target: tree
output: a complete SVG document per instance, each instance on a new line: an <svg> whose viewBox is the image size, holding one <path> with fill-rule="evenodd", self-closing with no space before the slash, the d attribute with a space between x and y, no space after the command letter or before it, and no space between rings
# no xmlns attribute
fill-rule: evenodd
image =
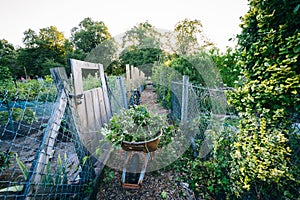
<svg viewBox="0 0 300 200"><path fill-rule="evenodd" d="M257 0L249 0L250 9L242 19L242 31L238 38L239 50L241 54L239 63L243 77L241 81L241 86L233 96L230 102L235 105L241 117L237 139L233 146L231 173L234 192L238 195L251 196L258 199L296 199L299 195L300 182L299 137L292 128L292 123L299 123L300 97L300 73L300 34L299 30L300 24L300 6L299 1Z"/></svg>
<svg viewBox="0 0 300 200"><path fill-rule="evenodd" d="M0 42L0 66L5 66L9 68L11 72L13 72L17 71L16 69L16 65L17 51L12 44L8 43L8 41L4 39L1 39Z"/></svg>
<svg viewBox="0 0 300 200"><path fill-rule="evenodd" d="M159 62L164 56L164 52L161 48L161 43L160 38L161 34L147 21L146 22L140 23L129 30L125 32L125 34L123 37L123 44L124 49L121 53L120 58L121 63L123 67L127 64L132 65L137 67L144 72L146 76L151 76L152 72L152 67L155 62Z"/></svg>
<svg viewBox="0 0 300 200"><path fill-rule="evenodd" d="M145 48L160 48L161 44L160 38L161 34L157 31L153 25L151 25L147 20L146 22L142 22L125 32L125 34L123 37L123 42L122 46L126 48L133 49L137 49L137 48L141 49Z"/></svg>
<svg viewBox="0 0 300 200"><path fill-rule="evenodd" d="M62 32L58 31L58 30L54 25L49 27L40 29L39 34L36 34L35 31L30 29L24 32L24 37L23 41L25 45L25 48L21 49L18 58L18 63L26 68L27 73L29 76L33 76L37 75L41 76L46 75L50 73L49 68L53 67L64 66L66 65L66 50L65 46L66 40Z"/></svg>
<svg viewBox="0 0 300 200"><path fill-rule="evenodd" d="M186 55L192 53L193 53L199 50L199 48L212 45L212 43L204 36L202 28L202 24L200 20L193 20L185 19L181 21L180 21L176 24L174 29L176 40L176 48L175 50L177 54L182 55ZM200 39L203 44L201 46L199 43L198 39Z"/></svg>
<svg viewBox="0 0 300 200"><path fill-rule="evenodd" d="M85 18L79 23L78 27L76 27L72 28L71 33L71 41L73 44L75 48L76 54L83 55L80 57L85 57L88 53L98 45L102 43L102 42L111 38L111 34L109 33L108 28L102 21L94 21L90 18Z"/></svg>

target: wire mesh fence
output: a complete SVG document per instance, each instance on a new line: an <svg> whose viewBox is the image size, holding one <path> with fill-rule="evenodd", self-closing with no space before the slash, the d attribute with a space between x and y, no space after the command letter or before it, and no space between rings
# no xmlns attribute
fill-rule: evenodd
<svg viewBox="0 0 300 200"><path fill-rule="evenodd" d="M61 105L66 105L67 101L66 96L62 96L50 78L48 77L44 80L28 80L25 82L18 81L8 87L1 88L0 105L0 199L68 199L72 198L77 199L82 199L92 188L92 184L95 176L93 165L82 159L88 154L85 148L81 143L77 133L72 127L73 125L67 110ZM55 119L56 115L60 115L59 119Z"/></svg>
<svg viewBox="0 0 300 200"><path fill-rule="evenodd" d="M114 114L119 113L120 109L124 108L128 108L129 95L127 95L126 89L124 85L125 78L124 78L120 76L111 76L107 78L107 82L110 96L109 94L111 105L112 113Z"/></svg>
<svg viewBox="0 0 300 200"><path fill-rule="evenodd" d="M183 83L183 81L172 81L170 89L171 95L171 114L172 118L178 121L182 120L182 114L186 114L187 118L184 120L190 121L202 115L209 115L211 114L218 115L221 117L228 117L235 114L231 111L227 103L226 95L225 93L229 90L233 90L233 88L211 88L199 86L188 83ZM185 101L187 109L185 113L181 113L183 112L183 101ZM185 95L183 95L184 85L187 91Z"/></svg>
<svg viewBox="0 0 300 200"><path fill-rule="evenodd" d="M0 97L0 199L82 199L86 197L95 195L95 182L99 175L104 164L98 157L97 153L90 151L83 141L79 132L80 121L78 122L79 117L76 111L80 98L73 94L74 88L72 79L67 77L64 70L62 73L58 68L52 71L52 75L54 82L49 76L45 79L35 80L20 81L9 83L9 87L6 85L1 88ZM120 109L127 108L130 95L128 95L124 86L124 78L120 77L110 77L106 78L108 89L109 105L113 114L118 113ZM103 152L108 149L99 149Z"/></svg>
<svg viewBox="0 0 300 200"><path fill-rule="evenodd" d="M233 114L228 106L225 93L233 88L212 88L193 85L188 83L185 76L182 81L171 81L171 117L175 122L180 123L182 131L189 139L193 152L194 157L199 156L203 158L209 155L214 145L213 135L216 133L221 133L226 126L234 132L237 130L234 122L237 117L234 112Z"/></svg>

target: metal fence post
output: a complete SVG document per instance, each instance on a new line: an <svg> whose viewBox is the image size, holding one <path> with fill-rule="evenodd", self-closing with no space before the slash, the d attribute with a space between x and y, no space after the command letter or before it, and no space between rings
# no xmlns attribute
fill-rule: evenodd
<svg viewBox="0 0 300 200"><path fill-rule="evenodd" d="M181 115L181 122L183 125L186 121L187 123L188 115L188 91L189 77L185 75L183 77L182 94L182 98Z"/></svg>

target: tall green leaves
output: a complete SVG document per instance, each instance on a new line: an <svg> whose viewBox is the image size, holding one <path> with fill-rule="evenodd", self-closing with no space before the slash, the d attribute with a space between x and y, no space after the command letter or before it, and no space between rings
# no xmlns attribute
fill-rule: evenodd
<svg viewBox="0 0 300 200"><path fill-rule="evenodd" d="M299 15L297 8L299 1L286 1L268 0L264 1L254 0L250 0L250 9L247 14L243 17L242 33L238 36L241 54L239 63L243 76L240 81L242 85L237 91L230 102L235 105L241 116L240 127L236 142L233 147L232 178L236 195L242 195L248 192L255 194L256 198L278 198L278 196L288 198L292 198L299 195L299 177L294 177L296 173L290 169L294 165L299 165L299 163L292 163L290 159L291 155L295 149L291 149L289 142L292 138L290 129L292 123L297 121L297 113L299 113L300 98L299 94L300 84L299 64L300 62L300 33L298 28L300 24ZM299 171L299 167L293 169Z"/></svg>

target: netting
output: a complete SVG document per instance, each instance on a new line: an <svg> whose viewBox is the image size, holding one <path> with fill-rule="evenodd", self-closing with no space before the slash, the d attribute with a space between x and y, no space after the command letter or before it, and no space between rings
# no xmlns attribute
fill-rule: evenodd
<svg viewBox="0 0 300 200"><path fill-rule="evenodd" d="M85 95L78 96L74 94L75 87L73 79L66 76L64 69L60 68L56 68L51 71L54 83L51 78L35 80L31 80L12 82L1 86L0 99L0 198L9 199L31 198L38 199L81 199L87 196L91 196L95 195L95 184L97 184L96 176L99 178L104 165L106 155L98 155L97 152L91 152L84 142L84 133L80 132L81 125L79 113L78 105L83 106L82 102L89 100L94 105L87 105L99 108L93 99L87 99L90 91L98 91L102 85L107 83L107 92L109 100L104 106L104 99L99 100L103 106L100 110L106 112L111 109L113 114L117 113L123 108L128 108L128 102L131 96L131 91L127 92L124 83L124 78L120 77L108 77L105 82L99 83L99 74L93 73L96 77L87 76L82 72L82 82L84 91L87 91ZM104 152L108 147L99 145L98 150ZM99 94L103 94L104 92L95 93L94 99ZM89 118L94 113L88 113ZM142 90L142 87L137 89Z"/></svg>
<svg viewBox="0 0 300 200"><path fill-rule="evenodd" d="M128 108L128 104L129 98L126 91L124 84L124 78L120 76L116 77L117 76L111 76L107 78L107 82L110 96L109 94L111 105L112 113L114 114L119 113L120 109L124 108Z"/></svg>
<svg viewBox="0 0 300 200"><path fill-rule="evenodd" d="M212 113L216 115L220 115L220 117L226 117L226 115L231 115L227 102L225 93L229 90L232 90L232 88L211 88L198 86L190 84L187 84L187 95L182 99L183 89L184 85L182 81L181 82L177 81L172 81L170 90L171 94L171 114L173 118L179 121L181 120L182 106L182 100L185 99L187 106L187 122L192 120L200 115L208 115Z"/></svg>
<svg viewBox="0 0 300 200"><path fill-rule="evenodd" d="M82 159L87 153L81 144L77 133L72 130L69 117L66 112L62 112L61 123L53 118L61 108L59 105L63 99L52 82L48 80L29 80L26 82L16 82L15 87L8 87L1 91L0 110L0 194L0 198L9 199L18 199L27 197L32 198L63 199L76 198L80 199L88 190L94 178L93 170L90 165L85 164ZM51 129L51 126L56 126L56 129Z"/></svg>

